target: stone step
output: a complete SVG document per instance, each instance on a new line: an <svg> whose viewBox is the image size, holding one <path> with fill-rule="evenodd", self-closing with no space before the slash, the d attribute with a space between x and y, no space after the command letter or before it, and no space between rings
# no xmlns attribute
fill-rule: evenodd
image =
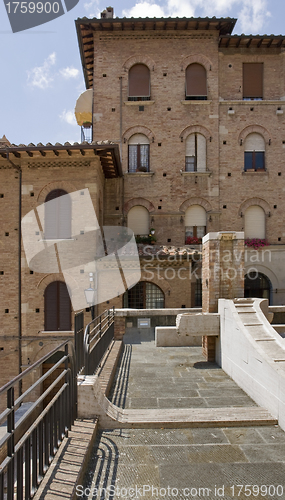
<svg viewBox="0 0 285 500"><path fill-rule="evenodd" d="M145 409L137 410L133 409L123 410L116 407L111 409L110 405L107 411L107 415L117 422L119 428L121 424L127 424L128 427L160 427L170 428L173 427L185 427L189 428L194 427L226 427L253 426L274 425L278 424L278 420L271 415L268 411L259 407L242 407L220 408L209 408L199 409L195 408L185 409Z"/></svg>

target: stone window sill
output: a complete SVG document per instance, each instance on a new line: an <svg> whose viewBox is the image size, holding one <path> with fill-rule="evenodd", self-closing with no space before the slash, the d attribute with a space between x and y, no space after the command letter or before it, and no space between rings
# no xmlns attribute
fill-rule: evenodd
<svg viewBox="0 0 285 500"><path fill-rule="evenodd" d="M204 105L211 104L212 102L212 100L180 100L181 104L186 105Z"/></svg>
<svg viewBox="0 0 285 500"><path fill-rule="evenodd" d="M153 176L154 174L154 172L125 172L124 175L127 176Z"/></svg>
<svg viewBox="0 0 285 500"><path fill-rule="evenodd" d="M156 102L154 101L149 101L145 100L147 101L124 101L124 104L128 106L147 106L152 105Z"/></svg>
<svg viewBox="0 0 285 500"><path fill-rule="evenodd" d="M198 172L192 172L182 171L180 172L182 176L194 176L192 177L200 176L204 177L202 176L210 177L212 175L212 171L201 172L197 171Z"/></svg>

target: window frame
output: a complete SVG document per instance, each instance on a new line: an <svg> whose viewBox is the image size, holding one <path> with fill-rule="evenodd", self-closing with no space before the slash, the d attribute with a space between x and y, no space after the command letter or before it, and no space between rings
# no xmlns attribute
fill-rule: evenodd
<svg viewBox="0 0 285 500"><path fill-rule="evenodd" d="M128 101L150 101L151 97L151 86L150 71L149 67L145 64L141 63L136 63L130 67L128 74ZM136 66L143 66L147 68L148 72L148 87L149 87L148 91L148 95L131 96L130 93L130 73L133 69Z"/></svg>
<svg viewBox="0 0 285 500"><path fill-rule="evenodd" d="M128 144L128 173L145 172L150 172L150 144ZM147 166L145 166L141 164L142 160L141 153L141 146L147 147L147 156L146 154L147 162ZM136 149L136 165L134 166L130 166L130 158L131 160L130 149L131 147Z"/></svg>
<svg viewBox="0 0 285 500"><path fill-rule="evenodd" d="M265 162L265 151L258 151L252 150L254 151L244 151L244 171L246 172L250 170L259 171L266 171ZM263 165L260 169L260 167L256 167L256 160L257 162L256 154L262 154L262 161ZM251 166L247 166L246 163L250 161ZM249 155L253 155L252 156L251 160L249 160Z"/></svg>
<svg viewBox="0 0 285 500"><path fill-rule="evenodd" d="M248 101L259 101L264 99L264 63L262 62L243 62L242 71L243 96L243 100ZM262 78L261 79L256 86L257 88L260 87L261 91L259 92L255 91L251 93L252 95L246 95L244 94L250 94L247 89L246 87L251 84L245 83L247 79L252 81L252 75L250 74L253 70L254 65L259 66L260 70L260 75L259 73L258 78ZM249 77L246 73L245 68L247 65L248 69L250 65L252 67L249 71ZM253 95L254 94L260 94L258 95Z"/></svg>
<svg viewBox="0 0 285 500"><path fill-rule="evenodd" d="M186 67L185 74L185 100L208 100L208 82L207 71L206 69L201 63L197 62L193 62ZM188 69L194 65L201 66L202 69L203 67L205 77L205 81L203 81L203 85L205 85L206 95L205 93L201 94L187 94L188 89L187 88L187 81L188 83L187 73ZM191 83L191 78L189 80Z"/></svg>
<svg viewBox="0 0 285 500"><path fill-rule="evenodd" d="M135 286L125 292L123 296L123 308L140 309L156 309L165 308L165 295L163 291L159 286L154 283L147 281L139 281ZM161 299L163 299L163 306L155 307L147 307L147 298L149 295L149 291L147 291L148 285L154 286L153 291L159 291L161 294ZM137 297L131 298L130 299L130 295L137 291ZM129 302L133 305L136 307L130 307ZM155 302L155 297L153 302Z"/></svg>

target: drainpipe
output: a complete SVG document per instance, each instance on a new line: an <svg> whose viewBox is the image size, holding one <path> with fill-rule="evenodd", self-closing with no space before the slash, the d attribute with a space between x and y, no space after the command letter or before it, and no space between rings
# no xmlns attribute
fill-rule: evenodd
<svg viewBox="0 0 285 500"><path fill-rule="evenodd" d="M22 338L22 329L21 306L21 287L22 283L21 276L21 229L22 207L22 171L21 167L15 164L10 160L9 155L9 151L6 152L6 158L12 167L16 169L19 175L18 200L19 198L18 223L18 288L18 342L19 358L18 356L19 365L18 369L20 374L22 371L22 344L21 346ZM23 394L22 393L22 379L19 383L19 395Z"/></svg>
<svg viewBox="0 0 285 500"><path fill-rule="evenodd" d="M122 160L122 144L123 126L123 116L122 118L123 110L123 93L122 82L123 84L122 76L119 77L120 83L120 144L121 162ZM126 224L125 223L124 204L124 177L123 175L122 182L122 225Z"/></svg>

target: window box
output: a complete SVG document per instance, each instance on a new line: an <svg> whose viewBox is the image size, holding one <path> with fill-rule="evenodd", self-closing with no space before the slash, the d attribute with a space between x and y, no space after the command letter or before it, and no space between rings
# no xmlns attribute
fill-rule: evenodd
<svg viewBox="0 0 285 500"><path fill-rule="evenodd" d="M202 238L200 237L196 237L194 236L192 237L189 236L187 237L186 238L185 244L188 245L197 245L202 243Z"/></svg>

